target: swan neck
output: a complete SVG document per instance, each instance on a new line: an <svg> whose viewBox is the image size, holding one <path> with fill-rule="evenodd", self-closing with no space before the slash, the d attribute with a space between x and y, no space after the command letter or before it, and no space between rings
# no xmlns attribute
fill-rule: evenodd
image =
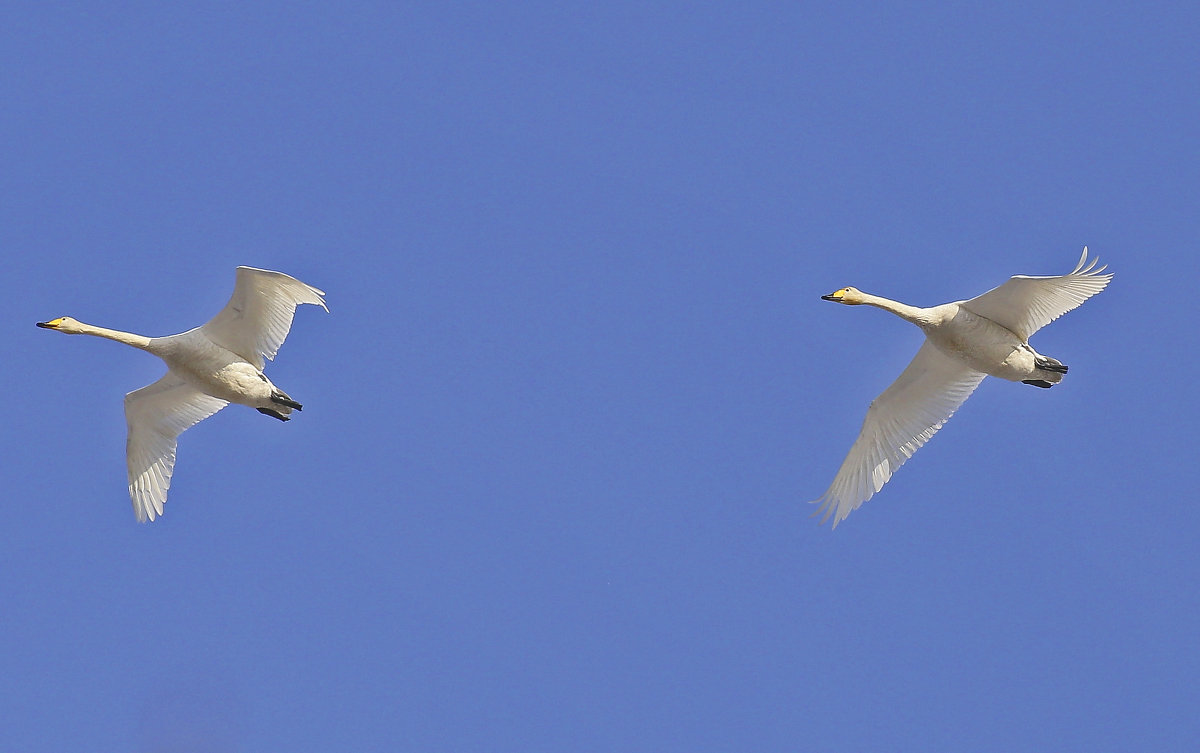
<svg viewBox="0 0 1200 753"><path fill-rule="evenodd" d="M861 293L862 303L888 311L912 323L922 326L926 322L925 309L905 304L879 296L865 293Z"/></svg>
<svg viewBox="0 0 1200 753"><path fill-rule="evenodd" d="M152 338L132 333L81 323L78 323L79 333L105 338L119 342L144 350L150 350Z"/></svg>

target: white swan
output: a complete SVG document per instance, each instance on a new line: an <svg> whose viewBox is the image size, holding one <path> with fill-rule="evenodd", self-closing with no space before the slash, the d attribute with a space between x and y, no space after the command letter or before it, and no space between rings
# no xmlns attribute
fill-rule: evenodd
<svg viewBox="0 0 1200 753"><path fill-rule="evenodd" d="M127 462L130 494L137 519L143 522L162 515L174 465L178 435L231 402L256 408L259 412L287 421L292 411L303 407L263 375L264 359L273 359L289 332L297 305L308 303L326 308L322 292L283 273L238 266L235 288L227 305L207 324L180 334L154 338L88 325L66 316L36 325L68 334L87 334L118 341L157 355L167 363L168 371L159 381L125 395L125 411L128 425Z"/></svg>
<svg viewBox="0 0 1200 753"><path fill-rule="evenodd" d="M1095 268L1097 260L1088 261L1085 246L1078 265L1069 275L1044 277L1014 276L1004 284L973 299L921 309L846 287L821 298L849 305L866 304L889 311L923 329L927 339L899 378L871 403L859 435L827 491L816 502L822 523L832 515L835 526L881 489L897 469L937 432L987 375L1047 388L1061 381L1068 368L1059 361L1036 352L1027 342L1033 333L1104 289L1113 276Z"/></svg>

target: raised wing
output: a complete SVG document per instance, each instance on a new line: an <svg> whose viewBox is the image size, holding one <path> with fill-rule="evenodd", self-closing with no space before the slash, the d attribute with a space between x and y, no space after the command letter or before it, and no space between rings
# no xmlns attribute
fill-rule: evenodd
<svg viewBox="0 0 1200 753"><path fill-rule="evenodd" d="M859 435L827 491L815 502L821 505L816 514L823 513L822 523L832 515L835 526L882 488L896 470L935 434L970 395L985 376L943 353L927 340L897 380L871 403Z"/></svg>
<svg viewBox="0 0 1200 753"><path fill-rule="evenodd" d="M199 329L211 340L245 359L261 370L264 365L264 357L269 360L273 358L289 333L296 307L301 304L316 304L327 310L322 291L299 281L283 273L242 266L237 268L236 285L230 300L221 312Z"/></svg>
<svg viewBox="0 0 1200 753"><path fill-rule="evenodd" d="M227 402L198 391L169 370L166 375L156 382L125 395L125 411L128 425L127 462L130 495L138 522L155 519L156 515L162 515L175 461L177 438L180 433L223 408Z"/></svg>
<svg viewBox="0 0 1200 753"><path fill-rule="evenodd" d="M1005 327L1026 341L1039 329L1080 305L1089 298L1103 290L1112 278L1112 274L1101 274L1107 266L1095 268L1099 259L1087 260L1088 249L1084 247L1079 263L1070 274L1059 276L1015 276L1002 285L975 298L959 303L964 307Z"/></svg>

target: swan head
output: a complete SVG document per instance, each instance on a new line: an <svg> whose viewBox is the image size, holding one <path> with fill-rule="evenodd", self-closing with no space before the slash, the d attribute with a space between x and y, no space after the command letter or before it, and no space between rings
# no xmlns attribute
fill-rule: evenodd
<svg viewBox="0 0 1200 753"><path fill-rule="evenodd" d="M37 322L35 325L41 328L53 329L68 334L78 334L84 332L80 322L70 317L61 317L45 322Z"/></svg>
<svg viewBox="0 0 1200 753"><path fill-rule="evenodd" d="M849 305L857 305L865 303L864 294L854 287L844 287L828 295L822 296L822 300L832 301Z"/></svg>

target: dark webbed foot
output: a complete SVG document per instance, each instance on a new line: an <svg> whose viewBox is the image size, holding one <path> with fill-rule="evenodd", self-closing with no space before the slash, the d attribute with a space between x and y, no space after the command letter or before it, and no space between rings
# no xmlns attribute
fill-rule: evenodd
<svg viewBox="0 0 1200 753"><path fill-rule="evenodd" d="M271 396L272 401L278 404L286 406L298 411L302 410L302 405L295 401L285 394L279 392L275 392Z"/></svg>
<svg viewBox="0 0 1200 753"><path fill-rule="evenodd" d="M286 421L290 420L288 416L274 410L267 408L261 408L256 408L260 413L274 417L282 421Z"/></svg>
<svg viewBox="0 0 1200 753"><path fill-rule="evenodd" d="M1043 370L1053 372L1066 374L1068 371L1068 367L1055 359L1043 356L1035 359L1035 366Z"/></svg>
<svg viewBox="0 0 1200 753"><path fill-rule="evenodd" d="M1042 388L1049 388L1053 386L1053 384L1044 380L1040 380L1033 379L1029 380L1023 380L1023 383L1028 384Z"/></svg>

